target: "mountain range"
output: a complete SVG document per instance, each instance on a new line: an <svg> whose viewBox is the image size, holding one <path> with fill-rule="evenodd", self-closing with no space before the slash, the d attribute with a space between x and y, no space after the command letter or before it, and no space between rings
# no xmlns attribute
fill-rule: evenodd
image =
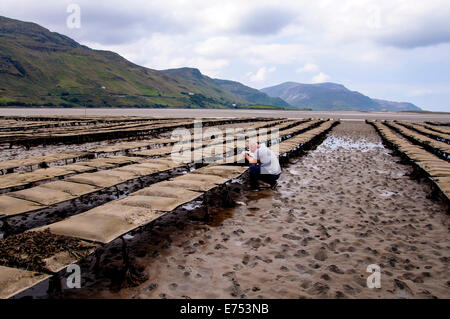
<svg viewBox="0 0 450 319"><path fill-rule="evenodd" d="M80 44L66 36L48 30L34 23L20 21L0 16L0 106L92 107L148 107L211 108L239 108L243 107L262 108L288 108L390 110L419 109L410 103L400 103L371 99L357 92L353 92L338 84L326 83L312 85L288 82L269 88L258 90L234 81L210 78L194 68L183 68L164 70L155 70L137 65L110 51L94 50Z"/></svg>
<svg viewBox="0 0 450 319"><path fill-rule="evenodd" d="M77 106L91 106L174 107L233 107L233 105L264 104L279 107L285 107L289 105L279 98L272 98L257 90L245 86L237 82L233 85L202 75L197 69L187 68L159 71L139 66L112 52L90 49L65 36L48 30L36 24L0 17L0 102L4 105L31 105L72 107Z"/></svg>
<svg viewBox="0 0 450 319"><path fill-rule="evenodd" d="M279 85L265 88L261 91L273 97L280 97L291 105L297 108L307 108L317 110L351 110L374 111L393 111L420 110L420 108L411 103L403 102L394 102L377 99L373 99L356 91L350 91L343 85L329 82L314 84L304 84L293 82L286 82Z"/></svg>

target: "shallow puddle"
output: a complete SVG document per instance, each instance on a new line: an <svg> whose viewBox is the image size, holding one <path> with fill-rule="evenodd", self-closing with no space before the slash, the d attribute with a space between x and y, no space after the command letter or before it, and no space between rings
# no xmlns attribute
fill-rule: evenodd
<svg viewBox="0 0 450 319"><path fill-rule="evenodd" d="M362 152L367 152L371 150L378 149L383 149L384 147L381 142L377 143L370 142L363 139L356 140L332 136L328 136L324 141L316 150L317 152L330 153L338 148L342 148L346 150L358 150Z"/></svg>
<svg viewBox="0 0 450 319"><path fill-rule="evenodd" d="M213 211L209 213L209 219L206 223L208 226L213 227L218 227L222 225L225 220L233 217L234 213L234 208L230 208L226 209L221 209Z"/></svg>

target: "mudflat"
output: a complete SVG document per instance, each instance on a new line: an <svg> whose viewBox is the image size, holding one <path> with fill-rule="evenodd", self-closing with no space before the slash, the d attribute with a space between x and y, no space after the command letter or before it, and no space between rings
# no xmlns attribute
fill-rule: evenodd
<svg viewBox="0 0 450 319"><path fill-rule="evenodd" d="M194 205L184 213L172 214L155 222L151 230L137 235L129 240L130 253L148 280L133 288L111 289L111 280L91 274L84 288L68 292L69 298L261 298L450 298L449 264L450 252L449 218L443 205L428 198L430 191L427 185L410 178L411 167L400 163L398 158L382 145L380 137L370 125L356 121L342 121L316 149L299 158L292 158L290 163L284 167L277 189L257 192L243 191L237 199L237 207L210 209L212 220L204 221L192 218L200 208ZM119 245L106 252L104 262L112 271L121 265ZM368 289L367 278L372 274L366 271L369 264L380 267L380 288Z"/></svg>
<svg viewBox="0 0 450 319"><path fill-rule="evenodd" d="M160 109L108 108L109 109L96 108L90 109L78 108L0 108L0 115L3 116L94 116L103 116L107 114L110 116L147 116L177 118L192 117L202 118L215 117L272 117L277 118L281 117L290 118L329 118L352 119L378 119L422 121L427 121L450 122L450 113L426 113L404 112L371 112L349 111L302 111L280 110L256 110L214 109Z"/></svg>

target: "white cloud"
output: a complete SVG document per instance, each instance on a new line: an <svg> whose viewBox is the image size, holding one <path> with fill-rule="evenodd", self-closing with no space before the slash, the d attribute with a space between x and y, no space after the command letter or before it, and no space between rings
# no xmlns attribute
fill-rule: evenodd
<svg viewBox="0 0 450 319"><path fill-rule="evenodd" d="M298 61L299 57L304 58L320 51L315 48L309 47L303 44L293 43L278 43L275 41L268 43L260 43L248 44L244 50L243 48L243 53L253 64L290 64Z"/></svg>
<svg viewBox="0 0 450 319"><path fill-rule="evenodd" d="M279 33L295 19L296 14L290 10L287 9L282 6L276 4L272 4L268 6L263 5L259 6L256 6L240 19L239 20L239 24L236 31L239 33L260 36Z"/></svg>
<svg viewBox="0 0 450 319"><path fill-rule="evenodd" d="M423 86L422 87L413 89L408 91L406 90L407 93L412 96L416 96L419 97L432 95L437 94L442 94L442 95L446 94L450 94L450 83L446 83L444 84L434 85L433 87L429 87L427 88Z"/></svg>
<svg viewBox="0 0 450 319"><path fill-rule="evenodd" d="M409 91L409 94L413 96L422 96L432 94L436 91L428 88L420 88L418 89L414 89Z"/></svg>
<svg viewBox="0 0 450 319"><path fill-rule="evenodd" d="M368 79L384 86L376 90L372 86L364 93L374 97L377 92L396 92L389 89L392 82L403 83L405 92L413 92L425 82L430 93L426 95L410 94L413 104L416 98L435 98L436 107L447 106L450 99L450 94L433 88L448 80L450 72L450 3L446 0L344 0L340 1L322 0L247 0L210 1L204 0L129 0L125 2L117 0L75 1L81 8L81 29L68 29L66 25L67 7L73 0L1 0L0 5L1 15L17 19L36 22L52 30L69 36L82 43L98 49L113 50L135 63L155 69L163 69L183 66L196 67L209 76L239 80L245 84L272 85L287 81L318 82L330 80L330 73L334 81L345 83L351 90ZM275 66L276 72L270 71Z"/></svg>
<svg viewBox="0 0 450 319"><path fill-rule="evenodd" d="M195 49L194 49L196 53L203 56L214 57L235 57L239 55L240 50L242 50L241 42L231 38L232 37L219 36L221 37L214 37L208 38L204 41L202 41L196 45Z"/></svg>
<svg viewBox="0 0 450 319"><path fill-rule="evenodd" d="M332 78L328 75L322 72L320 72L311 79L311 82L314 83L321 83L326 82Z"/></svg>
<svg viewBox="0 0 450 319"><path fill-rule="evenodd" d="M225 59L210 59L199 57L195 57L197 58L189 59L185 65L188 65L192 67L198 68L202 73L211 77L219 77L220 75L220 70L225 67L229 65L229 61Z"/></svg>
<svg viewBox="0 0 450 319"><path fill-rule="evenodd" d="M194 35L203 35L211 37L223 36L246 35L258 38L290 34L302 35L297 42L326 40L334 42L359 41L367 40L381 44L407 48L433 45L450 41L449 21L450 15L450 6L447 0L394 0L344 0L340 1L318 0L286 0L282 2L271 0L248 1L234 0L223 1L181 0L166 1L160 0L130 0L125 2L117 0L99 0L95 1L81 0L75 2L81 6L82 30L69 30L65 24L67 15L65 8L73 1L67 0L40 0L39 4L32 0L1 0L0 11L3 15L45 23L61 32L75 36L84 41L100 41L104 44L116 44L129 42L141 37L148 37L156 33Z"/></svg>
<svg viewBox="0 0 450 319"><path fill-rule="evenodd" d="M276 71L276 67L272 67L268 68L264 67L260 67L257 72L253 74L253 73L250 72L246 74L249 78L251 82L261 82L265 81L268 74L273 72Z"/></svg>
<svg viewBox="0 0 450 319"><path fill-rule="evenodd" d="M319 70L319 68L316 64L312 63L306 63L305 65L301 67L296 69L297 74L298 73L302 73L306 72L307 73L311 73L315 72Z"/></svg>

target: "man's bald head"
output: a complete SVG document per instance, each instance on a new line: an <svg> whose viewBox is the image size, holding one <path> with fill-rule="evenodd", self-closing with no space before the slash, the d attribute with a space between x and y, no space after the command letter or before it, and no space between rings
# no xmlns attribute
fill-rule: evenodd
<svg viewBox="0 0 450 319"><path fill-rule="evenodd" d="M259 146L255 141L250 141L249 144L249 148L252 153L254 153Z"/></svg>

